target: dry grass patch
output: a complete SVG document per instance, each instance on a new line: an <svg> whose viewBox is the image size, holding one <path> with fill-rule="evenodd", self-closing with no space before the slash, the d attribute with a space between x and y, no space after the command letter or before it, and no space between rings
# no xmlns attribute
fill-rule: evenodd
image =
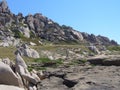
<svg viewBox="0 0 120 90"><path fill-rule="evenodd" d="M16 50L16 48L14 47L0 47L0 58L7 58L7 56L10 60L14 60L15 58L15 54L14 54Z"/></svg>

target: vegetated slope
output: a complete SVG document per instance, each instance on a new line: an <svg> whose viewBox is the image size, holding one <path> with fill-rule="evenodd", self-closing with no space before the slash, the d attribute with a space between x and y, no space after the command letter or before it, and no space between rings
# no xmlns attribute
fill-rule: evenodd
<svg viewBox="0 0 120 90"><path fill-rule="evenodd" d="M87 44L91 43L99 45L119 45L113 40L109 40L109 38L102 36L96 36L92 34L84 33L80 32L75 30L71 27L64 25L61 26L57 23L39 13L37 13L33 15L30 14L24 17L22 13L20 13L17 15L13 14L8 7L8 6L5 0L0 3L0 39L2 40L8 36L14 36L16 38L20 38L24 40L25 38L29 38L29 40L31 40L37 38L37 40L48 41L49 41L56 44L63 43L76 43L80 44L83 43L87 43Z"/></svg>

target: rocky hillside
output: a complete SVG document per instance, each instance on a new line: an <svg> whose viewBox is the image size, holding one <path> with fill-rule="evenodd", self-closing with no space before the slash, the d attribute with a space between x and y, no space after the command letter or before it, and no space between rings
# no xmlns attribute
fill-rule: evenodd
<svg viewBox="0 0 120 90"><path fill-rule="evenodd" d="M110 40L106 37L102 36L94 36L96 35L80 32L75 30L71 27L64 25L61 26L57 23L39 13L37 13L33 15L30 14L24 17L22 13L20 13L17 15L13 14L10 10L8 6L6 1L4 0L1 2L0 3L0 39L5 41L5 38L9 36L9 37L13 37L19 39L17 38L23 39L28 38L32 40L33 39L37 38L38 42L39 40L44 41L49 41L55 44L57 43L57 44L61 42L70 43L79 43L77 44L85 43L89 44L90 43L100 45L119 45L114 40ZM19 42L17 42L13 44L17 44ZM8 39L16 41L13 39Z"/></svg>
<svg viewBox="0 0 120 90"><path fill-rule="evenodd" d="M115 41L103 36L97 36L83 32L76 31L71 27L64 25L61 26L57 23L39 13L37 13L34 15L23 16L20 12L17 16L11 12L5 0L0 2L0 90L57 90L120 90L120 46Z"/></svg>

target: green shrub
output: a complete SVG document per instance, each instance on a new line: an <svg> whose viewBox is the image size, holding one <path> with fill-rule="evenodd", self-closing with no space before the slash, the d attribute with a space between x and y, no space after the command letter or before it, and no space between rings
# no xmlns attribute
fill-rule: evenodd
<svg viewBox="0 0 120 90"><path fill-rule="evenodd" d="M58 59L53 62L56 62L57 65L63 64L63 60L62 59Z"/></svg>
<svg viewBox="0 0 120 90"><path fill-rule="evenodd" d="M34 62L45 64L47 64L49 66L50 65L54 66L58 66L62 64L63 64L63 60L62 59L52 60L48 58L37 58L39 59L35 59Z"/></svg>
<svg viewBox="0 0 120 90"><path fill-rule="evenodd" d="M83 64L84 64L88 61L86 59L83 59L79 60L75 60L70 63L70 65Z"/></svg>
<svg viewBox="0 0 120 90"><path fill-rule="evenodd" d="M36 37L34 33L31 31L30 32L30 38L35 38Z"/></svg>
<svg viewBox="0 0 120 90"><path fill-rule="evenodd" d="M22 33L20 31L16 30L12 31L14 32L14 37L16 38L20 38L24 37Z"/></svg>
<svg viewBox="0 0 120 90"><path fill-rule="evenodd" d="M79 60L81 63L86 63L88 61L85 59Z"/></svg>
<svg viewBox="0 0 120 90"><path fill-rule="evenodd" d="M46 67L37 67L29 66L28 69L28 71L32 71L34 69L38 71L39 70L46 70Z"/></svg>
<svg viewBox="0 0 120 90"><path fill-rule="evenodd" d="M28 71L32 71L34 68L30 66L28 66Z"/></svg>
<svg viewBox="0 0 120 90"><path fill-rule="evenodd" d="M51 62L53 61L48 58L37 58L39 59L35 59L34 61L40 63L46 63Z"/></svg>

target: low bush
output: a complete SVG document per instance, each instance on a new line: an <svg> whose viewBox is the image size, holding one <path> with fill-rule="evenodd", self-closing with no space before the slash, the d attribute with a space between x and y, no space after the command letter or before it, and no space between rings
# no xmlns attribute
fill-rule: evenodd
<svg viewBox="0 0 120 90"><path fill-rule="evenodd" d="M62 59L52 60L48 58L37 58L39 59L35 59L34 62L41 63L45 65L48 65L49 67L49 63L51 65L58 65L63 64L63 60Z"/></svg>

